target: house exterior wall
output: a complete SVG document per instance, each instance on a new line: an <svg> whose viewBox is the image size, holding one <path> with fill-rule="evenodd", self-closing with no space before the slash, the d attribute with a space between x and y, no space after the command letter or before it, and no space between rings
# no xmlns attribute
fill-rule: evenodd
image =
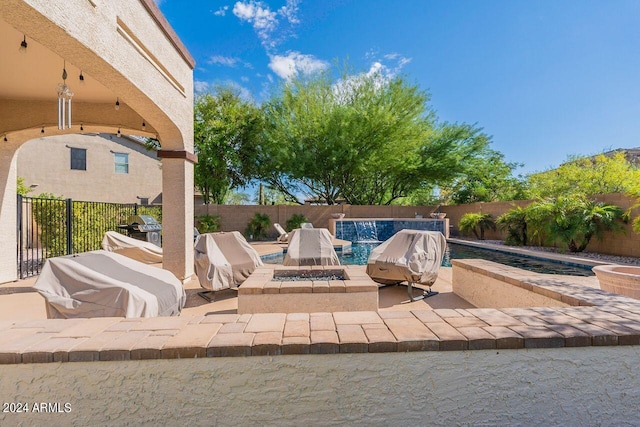
<svg viewBox="0 0 640 427"><path fill-rule="evenodd" d="M140 198L148 198L150 203L159 202L162 189L162 172L155 151L149 151L141 144L127 138L109 134L89 135L71 134L34 139L24 144L18 152L18 176L23 178L26 186L35 186L28 195L33 196L44 193L48 193L76 200L121 203L141 203ZM70 165L70 148L86 149L86 170L71 170ZM114 153L128 153L129 173L116 173Z"/></svg>

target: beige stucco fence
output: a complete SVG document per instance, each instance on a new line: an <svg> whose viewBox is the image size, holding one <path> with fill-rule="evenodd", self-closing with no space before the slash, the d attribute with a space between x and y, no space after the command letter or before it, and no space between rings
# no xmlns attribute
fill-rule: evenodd
<svg viewBox="0 0 640 427"><path fill-rule="evenodd" d="M238 205L202 205L194 207L196 215L220 215L223 231L244 231L255 212L266 213L270 218L272 223L279 223L284 226L287 220L294 214L302 214L317 227L329 228L329 222L333 213L344 213L346 218L413 218L417 214L427 218L431 212L436 210L437 206L363 206L346 204L329 206L305 205L278 205L260 206ZM593 238L586 251L617 255L640 257L640 234L634 233L630 224L625 224L621 233L605 233L601 242ZM439 212L445 212L450 220L451 236L459 236L458 223L463 214L470 212L490 213L494 219L515 206L527 206L532 200L522 201L498 202L445 206L439 208ZM626 210L635 204L635 200L623 194L616 193L598 196L597 199L604 202L615 204ZM485 232L486 239L504 239L504 233L499 230ZM272 227L270 237L276 238L278 232ZM634 209L632 217L640 214L640 210Z"/></svg>

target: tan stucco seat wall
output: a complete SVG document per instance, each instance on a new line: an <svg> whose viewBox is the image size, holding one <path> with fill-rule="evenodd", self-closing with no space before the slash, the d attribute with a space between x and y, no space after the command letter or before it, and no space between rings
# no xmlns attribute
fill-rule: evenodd
<svg viewBox="0 0 640 427"><path fill-rule="evenodd" d="M0 84L0 135L7 135L9 141L0 150L0 185L3 203L0 207L0 255L6 255L0 263L0 282L15 280L16 261L15 246L15 157L18 147L26 141L42 136L41 127L50 135L79 132L79 123L84 123L85 132L115 132L119 127L123 133L158 136L164 150L176 150L187 154L193 152L193 60L169 27L152 0L105 1L101 0L68 0L63 4L46 0L3 0L0 4L0 20L14 28L16 40L1 40L16 51L23 33L31 43L26 55L32 61L37 48L50 60L40 68L44 76L59 82L63 59L70 74L69 85L78 87L73 112L74 129L57 131L55 84L43 86L39 92L29 93L39 81L20 81L20 75L13 81ZM165 266L182 279L193 275L193 254L191 247L193 225L192 186L193 160L178 158L163 161L163 202L170 207L163 216L164 238L167 261ZM83 95L77 79L78 70L102 88L100 96ZM116 97L121 104L118 112L114 108ZM146 131L142 131L141 121L146 122Z"/></svg>

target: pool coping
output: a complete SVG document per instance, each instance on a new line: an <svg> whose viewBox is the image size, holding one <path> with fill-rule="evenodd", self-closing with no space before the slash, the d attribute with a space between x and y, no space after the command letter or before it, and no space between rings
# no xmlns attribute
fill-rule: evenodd
<svg viewBox="0 0 640 427"><path fill-rule="evenodd" d="M460 245L515 255L546 261L550 261L577 267L588 268L600 265L608 265L613 263L601 261L572 255L561 254L550 252L540 252L516 247L499 245L476 241L453 238L448 238L446 242Z"/></svg>
<svg viewBox="0 0 640 427"><path fill-rule="evenodd" d="M225 314L186 317L63 319L21 321L0 321L0 364L14 364L88 361L138 360L305 354L369 353L420 351L450 351L552 348L586 346L640 345L640 301L581 285L576 278L535 273L484 260L454 260L454 267L467 269L478 276L485 275L514 283L525 288L535 286L541 291L558 296L572 306L553 308L491 308L364 312ZM361 266L343 266L349 269Z"/></svg>

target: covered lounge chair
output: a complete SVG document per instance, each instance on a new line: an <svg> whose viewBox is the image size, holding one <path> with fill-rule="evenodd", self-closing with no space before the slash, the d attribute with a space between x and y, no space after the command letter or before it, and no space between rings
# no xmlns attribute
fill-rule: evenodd
<svg viewBox="0 0 640 427"><path fill-rule="evenodd" d="M443 259L446 246L446 239L440 232L411 230L401 230L372 251L369 257L366 270L367 274L375 281L384 285L396 284L406 281L408 285L408 292L410 299L414 301L438 294L430 289L438 276L438 271ZM415 283L428 286L430 290L417 297L413 295L413 287Z"/></svg>
<svg viewBox="0 0 640 427"><path fill-rule="evenodd" d="M171 272L139 262L117 253L100 250L80 254L51 258L47 260L34 287L46 300L47 318L134 317L178 316L185 304L186 296L181 282Z"/></svg>
<svg viewBox="0 0 640 427"><path fill-rule="evenodd" d="M263 265L259 255L238 231L200 234L196 239L194 259L196 272L201 287L209 291L198 293L209 301L213 301L213 292L225 289L236 288L247 279L256 268Z"/></svg>
<svg viewBox="0 0 640 427"><path fill-rule="evenodd" d="M132 238L114 231L109 231L105 233L102 242L102 246L103 250L117 253L135 260L149 264L158 263L162 263L163 252L161 248L152 243Z"/></svg>
<svg viewBox="0 0 640 427"><path fill-rule="evenodd" d="M291 234L287 251L283 263L286 266L301 266L324 265L341 265L333 246L333 238L327 229L321 228L302 228L293 230Z"/></svg>
<svg viewBox="0 0 640 427"><path fill-rule="evenodd" d="M288 241L289 236L285 229L278 223L273 223L274 227L277 231L279 233L279 237L277 239L278 242L283 242L283 243Z"/></svg>

